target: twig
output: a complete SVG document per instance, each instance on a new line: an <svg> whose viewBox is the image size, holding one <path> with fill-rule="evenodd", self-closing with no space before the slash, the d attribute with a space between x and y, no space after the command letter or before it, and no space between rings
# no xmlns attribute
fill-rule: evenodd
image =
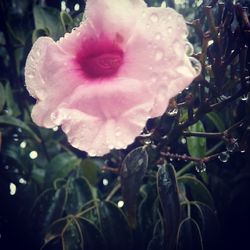
<svg viewBox="0 0 250 250"><path fill-rule="evenodd" d="M178 171L177 171L176 175L177 177L182 175L187 172L194 166L195 166L195 162L190 162L181 169ZM214 146L214 147L207 151L206 155L209 155L213 153L214 152L223 145L223 142L222 141L220 142Z"/></svg>

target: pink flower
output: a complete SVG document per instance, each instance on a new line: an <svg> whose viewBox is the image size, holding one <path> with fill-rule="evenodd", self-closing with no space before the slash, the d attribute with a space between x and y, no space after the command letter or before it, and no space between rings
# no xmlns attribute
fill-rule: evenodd
<svg viewBox="0 0 250 250"><path fill-rule="evenodd" d="M35 43L27 59L25 71L26 85L29 93L38 100L32 111L32 118L38 125L49 128L61 125L71 144L78 149L86 151L92 156L96 155L100 156L107 153L114 148L118 149L125 148L134 141L135 137L139 135L149 118L161 116L167 108L169 100L189 85L197 74L186 54L187 42L187 28L183 17L171 8L148 8L142 0L88 0L85 12L86 18L81 25L55 43L50 37L41 37Z"/></svg>

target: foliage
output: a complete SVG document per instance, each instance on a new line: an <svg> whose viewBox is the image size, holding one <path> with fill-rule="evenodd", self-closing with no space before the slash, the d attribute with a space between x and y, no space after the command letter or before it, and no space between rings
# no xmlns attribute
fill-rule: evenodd
<svg viewBox="0 0 250 250"><path fill-rule="evenodd" d="M26 56L37 37L45 35L57 39L80 22L84 8L83 2L74 10L77 1L67 1L66 5L71 9L60 10L60 1L34 1L0 0L0 138L0 245L5 249L16 249L15 244L24 249L68 249L72 250L89 249L169 249L235 249L245 242L245 230L250 214L244 212L250 205L245 197L248 193L250 173L247 167L249 151L248 142L249 137L250 83L250 63L249 58L250 24L248 18L247 1L235 4L230 0L224 2L210 1L166 1L167 5L175 8L184 15L190 28L190 40L195 44L195 52L189 51L190 55L196 57L202 64L202 74L195 79L191 86L172 100L168 109L161 118L149 120L142 135L126 150L114 151L102 158L90 158L83 152L73 149L67 142L65 137L58 128L50 130L37 127L31 120L30 113L33 102L25 90L23 73ZM162 1L146 1L152 6L159 6ZM228 222L232 215L236 217ZM233 222L238 226L234 230Z"/></svg>

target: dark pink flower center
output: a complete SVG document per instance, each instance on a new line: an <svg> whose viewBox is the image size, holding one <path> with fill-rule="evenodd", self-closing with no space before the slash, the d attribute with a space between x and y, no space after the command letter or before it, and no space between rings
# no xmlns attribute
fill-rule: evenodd
<svg viewBox="0 0 250 250"><path fill-rule="evenodd" d="M97 78L110 77L116 74L121 66L123 62L124 53L123 52L116 43L113 43L108 41L103 42L91 43L86 44L82 50L78 55L77 60L81 67L86 77L94 79Z"/></svg>

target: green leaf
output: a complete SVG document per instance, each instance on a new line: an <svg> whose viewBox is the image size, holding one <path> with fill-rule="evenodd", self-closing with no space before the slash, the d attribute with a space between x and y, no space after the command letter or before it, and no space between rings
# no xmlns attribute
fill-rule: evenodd
<svg viewBox="0 0 250 250"><path fill-rule="evenodd" d="M91 185L95 186L98 180L98 174L100 173L100 169L96 162L88 158L88 159L83 160L80 165L80 170L82 175L88 180Z"/></svg>
<svg viewBox="0 0 250 250"><path fill-rule="evenodd" d="M8 114L16 117L17 116L21 114L20 110L15 100L14 101L14 97L13 94L12 89L9 82L7 82L5 86L5 92L6 104L8 112ZM12 65L13 67L15 66L13 65Z"/></svg>
<svg viewBox="0 0 250 250"><path fill-rule="evenodd" d="M0 113L3 109L5 104L5 94L4 87L0 81Z"/></svg>
<svg viewBox="0 0 250 250"><path fill-rule="evenodd" d="M65 33L66 32L70 32L74 26L74 22L72 18L67 12L63 11L60 14L61 21L63 25Z"/></svg>
<svg viewBox="0 0 250 250"><path fill-rule="evenodd" d="M99 208L100 216L100 220L101 230L104 236L107 246L109 246L109 249L130 250L132 247L132 243L131 232L125 217L121 210L113 203L109 202L101 202Z"/></svg>
<svg viewBox="0 0 250 250"><path fill-rule="evenodd" d="M136 210L137 198L141 184L142 184L142 180L145 174L148 164L148 155L146 151L143 147L139 147L130 152L125 158L122 164L121 171L120 169L121 182L122 194L124 201L129 223L132 228L136 227Z"/></svg>
<svg viewBox="0 0 250 250"><path fill-rule="evenodd" d="M202 238L201 233L199 226L196 221L191 218L185 218L180 224L180 226L178 232L177 246L177 250L194 250L192 249L199 250L203 250Z"/></svg>
<svg viewBox="0 0 250 250"><path fill-rule="evenodd" d="M64 29L62 24L61 22L60 13L57 9L46 7L42 7L37 5L37 6L34 7L33 12L34 14L35 28L38 29L48 30L51 37L56 40L60 38L64 33Z"/></svg>
<svg viewBox="0 0 250 250"><path fill-rule="evenodd" d="M52 159L46 167L45 182L45 186L51 186L53 183L53 181L59 178L64 178L73 170L77 168L75 167L79 164L79 160L75 155L68 153L63 153L59 154Z"/></svg>
<svg viewBox="0 0 250 250"><path fill-rule="evenodd" d="M186 190L189 195L188 199L194 201L199 201L208 205L209 207L214 208L214 202L212 197L209 191L203 183L194 177L190 176L181 176L183 177L179 177L178 180L179 185L183 184L184 185Z"/></svg>
<svg viewBox="0 0 250 250"><path fill-rule="evenodd" d="M225 130L225 126L223 121L220 116L216 113L215 112L211 112L205 115L212 121L212 122L215 126L219 132L221 132Z"/></svg>
<svg viewBox="0 0 250 250"><path fill-rule="evenodd" d="M148 250L165 250L162 237L160 236L155 236L149 243L147 249Z"/></svg>
<svg viewBox="0 0 250 250"><path fill-rule="evenodd" d="M45 245L49 242L55 239L56 238L61 236L62 232L65 228L67 226L68 220L67 218L63 218L53 222L47 231L44 241L45 241Z"/></svg>
<svg viewBox="0 0 250 250"><path fill-rule="evenodd" d="M91 250L95 250L99 249L102 250L106 249L105 242L103 236L99 230L95 225L95 224L88 220L84 218L78 218L77 220L80 226L82 232L84 243L84 249Z"/></svg>
<svg viewBox="0 0 250 250"><path fill-rule="evenodd" d="M51 223L56 220L60 218L62 215L66 200L66 192L65 188L63 188L58 190L50 189L45 190L38 198L32 210L31 218L33 229L35 229L36 235L38 231L39 232L43 235L48 228Z"/></svg>
<svg viewBox="0 0 250 250"><path fill-rule="evenodd" d="M158 202L156 202L157 196L156 188L156 184L154 183L148 183L144 185L141 187L140 192L143 197L143 198L138 208L138 225L140 226L139 231L140 229L141 236L140 245L142 249L146 249L146 247L148 244L149 239L151 239L153 234L154 226L158 218L157 219Z"/></svg>
<svg viewBox="0 0 250 250"><path fill-rule="evenodd" d="M203 243L205 249L216 249L219 238L219 224L215 211L214 211L205 204L204 204L200 202L192 202L191 205L191 210L192 218L198 223L202 235Z"/></svg>
<svg viewBox="0 0 250 250"><path fill-rule="evenodd" d="M40 139L26 123L16 118L12 117L8 115L3 115L1 116L0 117L0 124L4 124L14 126L18 128L20 128L29 133L36 141L40 143Z"/></svg>
<svg viewBox="0 0 250 250"><path fill-rule="evenodd" d="M78 221L73 218L68 219L68 223L62 234L62 240L63 250L82 250L84 249L83 244L83 237L81 231L80 226L78 223Z"/></svg>
<svg viewBox="0 0 250 250"><path fill-rule="evenodd" d="M169 164L166 166L164 165L159 168L157 175L157 186L159 197L161 203L164 219L165 241L167 248L165 249L170 250L175 248L176 240L180 217L180 206L176 180L175 175L175 171L173 166Z"/></svg>
<svg viewBox="0 0 250 250"><path fill-rule="evenodd" d="M194 157L204 157L206 154L206 138L202 137L198 137L192 136L187 138L187 144L188 150L190 155ZM198 122L188 127L188 130L191 132L205 132L205 130L202 122L200 121L198 121Z"/></svg>
<svg viewBox="0 0 250 250"><path fill-rule="evenodd" d="M48 36L49 34L48 30L42 29L35 29L32 34L32 43L34 44L36 40L40 37L44 36Z"/></svg>
<svg viewBox="0 0 250 250"><path fill-rule="evenodd" d="M74 214L78 212L80 212L81 208L89 201L94 199L93 198L90 185L86 179L82 177L78 177L80 178L71 178L68 180L67 187L67 198L68 196L67 203L65 209L68 214Z"/></svg>

